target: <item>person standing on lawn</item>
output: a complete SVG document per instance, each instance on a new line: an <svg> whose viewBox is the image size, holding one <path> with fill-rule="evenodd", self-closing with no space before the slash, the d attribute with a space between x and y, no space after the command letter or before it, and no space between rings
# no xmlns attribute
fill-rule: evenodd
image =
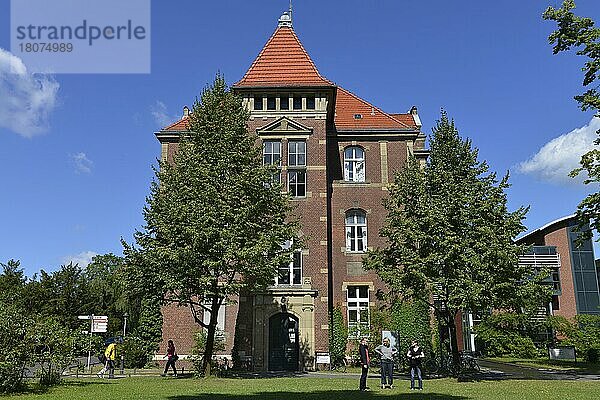
<svg viewBox="0 0 600 400"><path fill-rule="evenodd" d="M393 379L394 357L399 351L393 346L391 346L389 338L383 338L382 344L375 348L375 352L379 354L381 359L381 389L387 388L392 389L393 387Z"/></svg>
<svg viewBox="0 0 600 400"><path fill-rule="evenodd" d="M359 351L361 364L361 374L359 387L360 391L365 391L370 390L366 385L367 378L370 359L367 341L367 337L362 337L359 347Z"/></svg>
<svg viewBox="0 0 600 400"><path fill-rule="evenodd" d="M424 355L422 350L419 346L417 341L413 340L411 345L407 353L407 357L409 361L410 368L411 374L411 390L415 390L415 381L414 383L415 373L418 376L419 390L423 390L422 376L421 369L421 362Z"/></svg>
<svg viewBox="0 0 600 400"><path fill-rule="evenodd" d="M177 377L177 370L175 364L175 363L178 359L178 358L173 340L168 340L167 352L165 356L167 358L167 362L164 370L163 375L166 375L170 366L172 367L174 373L174 377Z"/></svg>

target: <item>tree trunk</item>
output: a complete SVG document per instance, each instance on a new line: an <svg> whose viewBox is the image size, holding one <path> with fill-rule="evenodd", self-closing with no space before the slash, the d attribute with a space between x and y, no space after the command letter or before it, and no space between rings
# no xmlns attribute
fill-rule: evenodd
<svg viewBox="0 0 600 400"><path fill-rule="evenodd" d="M460 365L460 355L458 347L457 335L457 331L455 323L455 319L456 313L448 312L446 321L449 331L449 337L452 356L452 360L454 368L452 369L455 371L459 371Z"/></svg>
<svg viewBox="0 0 600 400"><path fill-rule="evenodd" d="M211 303L210 320L207 332L206 346L204 352L203 365L204 377L209 377L211 373L211 362L213 355L214 349L216 328L218 320L218 314L220 306L219 302L219 298L214 296Z"/></svg>

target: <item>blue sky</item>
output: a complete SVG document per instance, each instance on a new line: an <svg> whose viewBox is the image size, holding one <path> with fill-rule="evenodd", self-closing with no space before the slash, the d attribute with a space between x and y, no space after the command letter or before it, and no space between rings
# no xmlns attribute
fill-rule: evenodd
<svg viewBox="0 0 600 400"><path fill-rule="evenodd" d="M120 237L131 242L133 230L143 225L142 211L160 147L152 133L180 116L183 105L190 105L201 90L220 70L231 84L240 79L276 27L277 19L289 3L285 0L253 1L152 1L151 74L58 74L54 76L25 75L16 92L14 76L7 73L6 60L10 57L9 0L0 0L0 181L3 189L0 198L0 262L18 258L29 275L41 269L53 270L72 259L84 263L94 254L121 253ZM553 56L546 38L555 26L540 17L545 8L560 1L509 0L501 1L339 1L295 0L294 5L294 28L322 75L389 112L405 112L416 104L427 135L443 107L454 118L462 136L471 138L485 160L500 174L510 170L513 187L508 191L511 209L530 204L531 208L525 223L530 230L571 213L591 188L564 177L591 143L600 124L592 121L592 113L581 113L572 97L582 91L582 61L572 53ZM596 0L578 0L577 13L600 21L600 9Z"/></svg>

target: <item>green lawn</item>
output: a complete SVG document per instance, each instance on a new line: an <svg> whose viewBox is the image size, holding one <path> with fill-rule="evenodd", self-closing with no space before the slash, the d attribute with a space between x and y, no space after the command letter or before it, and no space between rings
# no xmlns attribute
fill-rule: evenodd
<svg viewBox="0 0 600 400"><path fill-rule="evenodd" d="M43 393L30 393L11 397L19 400L32 399L96 400L109 399L227 400L238 399L299 400L358 399L397 398L418 400L517 399L562 399L594 399L600 392L600 382L594 381L577 382L573 381L524 381L514 380L459 383L450 379L444 379L425 381L425 390L421 392L412 392L408 390L409 381L401 380L396 381L398 387L392 390L378 389L378 379L369 379L369 386L374 390L362 393L357 391L358 379L348 377L344 378L308 377L257 379L218 379L214 378L202 380L187 378L133 377L111 380L89 379L70 380L64 385L49 390Z"/></svg>

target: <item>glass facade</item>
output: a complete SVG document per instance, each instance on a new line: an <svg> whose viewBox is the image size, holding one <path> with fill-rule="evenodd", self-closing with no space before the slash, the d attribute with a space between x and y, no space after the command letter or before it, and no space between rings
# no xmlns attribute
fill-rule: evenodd
<svg viewBox="0 0 600 400"><path fill-rule="evenodd" d="M580 245L577 241L579 234L577 230L577 223L573 222L568 228L569 234L569 244L571 256L572 269L574 280L577 310L578 314L593 314L600 315L600 298L599 287L592 244L591 239L585 240Z"/></svg>

